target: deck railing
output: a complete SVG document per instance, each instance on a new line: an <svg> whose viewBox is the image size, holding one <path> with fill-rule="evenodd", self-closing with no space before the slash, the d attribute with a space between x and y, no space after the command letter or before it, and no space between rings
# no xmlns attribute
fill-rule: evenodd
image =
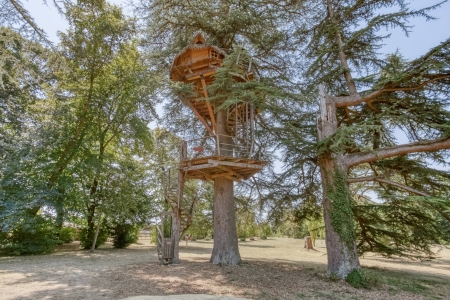
<svg viewBox="0 0 450 300"><path fill-rule="evenodd" d="M260 160L260 148L256 142L252 139L242 138L224 135L215 135L186 141L187 153L185 160L191 160L204 157L215 156L221 156L234 158L249 159L255 159Z"/></svg>

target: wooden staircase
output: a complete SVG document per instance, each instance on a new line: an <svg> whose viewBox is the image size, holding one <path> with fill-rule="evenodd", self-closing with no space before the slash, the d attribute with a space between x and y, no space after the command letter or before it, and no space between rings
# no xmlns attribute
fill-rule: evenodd
<svg viewBox="0 0 450 300"><path fill-rule="evenodd" d="M172 209L172 212L178 208L180 217L180 236L181 238L192 223L192 213L190 213L190 209L186 207L183 207L183 203L182 199L179 199L178 182L174 180L168 183L168 187L165 193L165 200L169 205ZM184 184L181 188L185 188Z"/></svg>

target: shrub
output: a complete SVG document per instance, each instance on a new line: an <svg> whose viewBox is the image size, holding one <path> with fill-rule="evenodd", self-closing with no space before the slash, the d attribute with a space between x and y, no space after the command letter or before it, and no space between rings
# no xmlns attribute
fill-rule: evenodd
<svg viewBox="0 0 450 300"><path fill-rule="evenodd" d="M155 244L157 243L157 239L158 231L156 227L156 225L150 229L150 234L151 238L150 242L151 244Z"/></svg>
<svg viewBox="0 0 450 300"><path fill-rule="evenodd" d="M356 269L349 273L345 279L350 285L356 288L362 288L360 287L368 288L368 285L361 271L357 269Z"/></svg>
<svg viewBox="0 0 450 300"><path fill-rule="evenodd" d="M260 235L260 239L263 240L267 240L267 236L265 235Z"/></svg>
<svg viewBox="0 0 450 300"><path fill-rule="evenodd" d="M79 233L80 245L85 249L90 249L92 246L95 234L95 229L90 232L89 231L87 227L81 229ZM109 236L109 231L107 227L105 222L103 222L100 227L97 239L95 248L97 249L98 247L106 242Z"/></svg>
<svg viewBox="0 0 450 300"><path fill-rule="evenodd" d="M24 221L6 232L0 233L0 251L6 255L16 255L39 254L49 253L53 251L58 243L55 230L52 222L49 221L40 216L36 216L31 219Z"/></svg>
<svg viewBox="0 0 450 300"><path fill-rule="evenodd" d="M136 225L126 224L116 224L113 229L114 233L112 234L113 240L113 244L115 248L125 248L131 244L137 242L140 228Z"/></svg>
<svg viewBox="0 0 450 300"><path fill-rule="evenodd" d="M70 243L75 240L75 235L76 231L75 228L69 227L64 227L62 228L61 229L59 238L62 242L66 243Z"/></svg>

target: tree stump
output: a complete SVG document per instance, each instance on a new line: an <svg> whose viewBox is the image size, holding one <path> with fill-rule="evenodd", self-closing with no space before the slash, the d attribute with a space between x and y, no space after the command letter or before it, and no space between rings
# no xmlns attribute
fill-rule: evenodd
<svg viewBox="0 0 450 300"><path fill-rule="evenodd" d="M311 236L306 236L304 240L304 248L308 250L314 250L312 242L312 240Z"/></svg>

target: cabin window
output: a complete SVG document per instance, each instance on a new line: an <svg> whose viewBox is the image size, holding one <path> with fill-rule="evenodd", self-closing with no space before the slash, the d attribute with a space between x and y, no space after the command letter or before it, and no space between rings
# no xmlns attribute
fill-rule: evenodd
<svg viewBox="0 0 450 300"><path fill-rule="evenodd" d="M184 57L183 58L182 60L183 64L188 64L190 61L190 55L188 55Z"/></svg>
<svg viewBox="0 0 450 300"><path fill-rule="evenodd" d="M213 50L211 50L210 53L210 57L217 60L218 58L219 60L219 53L217 51Z"/></svg>

